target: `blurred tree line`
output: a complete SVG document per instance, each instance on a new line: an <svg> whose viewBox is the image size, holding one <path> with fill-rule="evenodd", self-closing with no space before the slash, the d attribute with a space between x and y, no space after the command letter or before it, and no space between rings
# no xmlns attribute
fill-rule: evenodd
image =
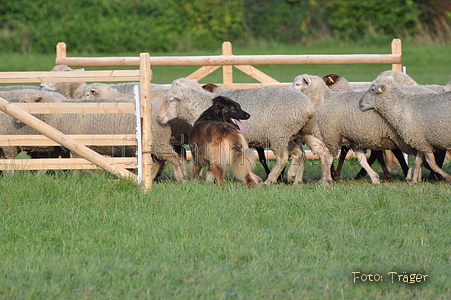
<svg viewBox="0 0 451 300"><path fill-rule="evenodd" d="M244 44L259 40L290 44L308 43L327 38L331 38L348 42L355 42L371 36L385 35L392 37L411 38L428 36L432 41L447 42L451 41L451 0L310 0L20 0L3 0L0 4L0 51L7 52L38 53L54 53L57 42L65 41L70 51L100 53L114 53L144 51L152 52L177 51L192 49L206 49L220 45L223 41L228 40L235 44Z"/></svg>

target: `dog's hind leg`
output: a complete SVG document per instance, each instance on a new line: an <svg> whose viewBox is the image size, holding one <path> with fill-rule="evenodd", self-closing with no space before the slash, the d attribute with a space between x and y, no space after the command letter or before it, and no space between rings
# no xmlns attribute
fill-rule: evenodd
<svg viewBox="0 0 451 300"><path fill-rule="evenodd" d="M226 183L224 177L224 170L221 165L217 164L213 164L209 167L211 167L211 170L216 180L220 186L222 186Z"/></svg>
<svg viewBox="0 0 451 300"><path fill-rule="evenodd" d="M245 178L245 181L248 187L249 188L253 188L254 186L254 181L249 173Z"/></svg>
<svg viewBox="0 0 451 300"><path fill-rule="evenodd" d="M201 176L202 167L204 166L197 164L193 163L192 166L192 175L193 179L197 180L201 179L202 175Z"/></svg>

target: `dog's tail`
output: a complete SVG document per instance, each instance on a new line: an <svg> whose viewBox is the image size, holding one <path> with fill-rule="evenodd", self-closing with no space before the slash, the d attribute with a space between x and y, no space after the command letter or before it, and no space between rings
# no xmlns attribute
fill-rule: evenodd
<svg viewBox="0 0 451 300"><path fill-rule="evenodd" d="M232 139L227 142L222 143L223 149L223 153L227 153L227 155L230 159L227 163L231 166L232 170L235 175L237 179L245 181L246 176L250 173L255 166L256 159L254 154L252 150L248 148L248 145L242 134L238 133L239 134L234 135Z"/></svg>

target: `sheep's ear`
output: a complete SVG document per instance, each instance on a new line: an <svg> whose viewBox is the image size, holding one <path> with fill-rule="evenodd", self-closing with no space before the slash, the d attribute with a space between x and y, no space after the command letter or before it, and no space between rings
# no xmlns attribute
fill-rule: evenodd
<svg viewBox="0 0 451 300"><path fill-rule="evenodd" d="M90 90L91 94L96 95L100 94L98 93L100 92L96 89L92 89Z"/></svg>
<svg viewBox="0 0 451 300"><path fill-rule="evenodd" d="M311 84L311 80L309 79L303 78L304 83L309 86Z"/></svg>
<svg viewBox="0 0 451 300"><path fill-rule="evenodd" d="M180 92L178 93L176 93L172 98L172 99L176 99L180 101L182 101L184 98L184 94Z"/></svg>
<svg viewBox="0 0 451 300"><path fill-rule="evenodd" d="M378 86L377 85L376 90L379 94L383 92L384 90L385 92L385 86L383 85L379 85L381 86Z"/></svg>
<svg viewBox="0 0 451 300"><path fill-rule="evenodd" d="M42 97L36 97L32 100L36 103L41 102L43 100Z"/></svg>

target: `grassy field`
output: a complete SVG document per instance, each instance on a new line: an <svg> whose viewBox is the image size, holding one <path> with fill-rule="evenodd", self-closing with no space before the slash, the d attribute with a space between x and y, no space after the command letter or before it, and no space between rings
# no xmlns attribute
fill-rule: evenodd
<svg viewBox="0 0 451 300"><path fill-rule="evenodd" d="M394 180L389 184L372 185L369 179L353 180L360 167L356 160L346 160L342 181L326 186L317 183L321 176L320 161L307 161L304 184L295 186L282 183L250 190L230 177L225 188L202 182L175 183L170 169L165 170L161 180L154 183L151 193L144 194L133 182L117 179L101 171L89 173L58 172L44 175L31 172L4 173L0 183L0 299L450 299L451 257L449 235L451 231L451 193L449 184L424 182L413 186L406 183L400 170L393 171ZM447 45L416 45L405 43L403 53L408 73L420 83L446 84L449 80L451 60ZM234 54L390 53L390 41L371 46L359 45L338 45L327 41L306 48L270 45L252 45L247 49L234 48ZM262 70L282 81L292 81L295 76L302 73L318 74L338 73L353 81L370 81L389 66L306 66L262 66ZM50 70L54 63L54 55L0 55L0 71ZM154 83L170 83L173 79L185 76L197 68L168 67L154 69ZM216 48L194 53L150 54L155 55L218 55L222 50L220 45ZM202 82L220 82L222 73L216 71ZM250 82L237 69L235 82ZM263 169L259 165L255 173L264 177ZM443 169L451 173L449 161ZM381 170L375 165L375 170L382 176Z"/></svg>
<svg viewBox="0 0 451 300"><path fill-rule="evenodd" d="M449 280L451 276L449 242L451 207L449 183L423 183L413 186L403 182L399 172L394 173L395 180L390 184L372 185L368 179L356 181L350 179L360 167L351 159L346 164L343 181L326 187L315 182L320 176L318 161L308 161L305 176L312 182L296 186L281 184L251 190L229 178L227 187L221 188L213 184L191 181L181 184L172 181L169 169L164 172L162 181L154 183L152 191L145 195L132 182L115 179L103 173L74 175L60 172L52 175L42 175L25 172L4 175L0 183L0 299L336 299L449 299L451 295ZM409 274L421 274L420 277L403 277ZM263 175L260 167L256 173Z"/></svg>

